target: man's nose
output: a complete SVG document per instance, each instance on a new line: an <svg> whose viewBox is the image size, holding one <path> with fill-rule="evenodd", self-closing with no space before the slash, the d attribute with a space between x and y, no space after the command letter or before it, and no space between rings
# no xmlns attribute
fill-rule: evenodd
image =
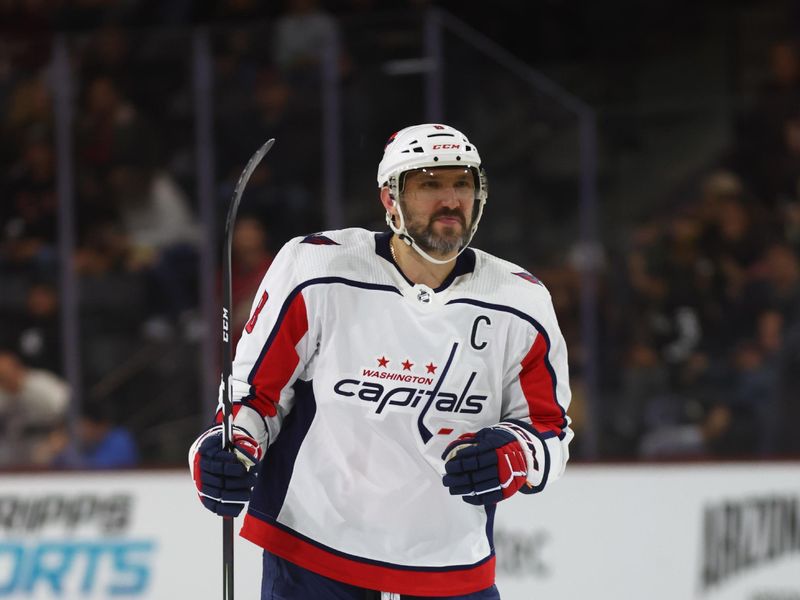
<svg viewBox="0 0 800 600"><path fill-rule="evenodd" d="M442 192L441 203L445 206L452 207L456 207L460 205L460 199L459 195L457 191L454 187L445 187Z"/></svg>

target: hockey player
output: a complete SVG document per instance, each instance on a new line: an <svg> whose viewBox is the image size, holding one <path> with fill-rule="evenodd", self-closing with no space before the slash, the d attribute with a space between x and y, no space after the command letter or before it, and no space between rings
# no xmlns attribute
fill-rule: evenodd
<svg viewBox="0 0 800 600"><path fill-rule="evenodd" d="M476 147L462 133L446 125L426 124L405 128L389 138L376 178L390 231L379 234L356 228L320 233L289 241L277 255L257 294L233 364L234 452L221 451L221 425L212 426L191 446L190 464L200 499L207 508L222 516L237 515L250 500L241 535L264 548L261 599L340 599L441 597L478 600L497 598L492 527L496 504L517 492L538 493L563 474L572 434L566 412L570 399L566 350L547 289L524 269L469 246L481 218L487 197L487 182Z"/></svg>

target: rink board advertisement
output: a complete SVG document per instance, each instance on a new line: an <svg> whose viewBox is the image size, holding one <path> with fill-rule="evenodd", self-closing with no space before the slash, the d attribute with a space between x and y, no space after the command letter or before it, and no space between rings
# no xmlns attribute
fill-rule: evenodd
<svg viewBox="0 0 800 600"><path fill-rule="evenodd" d="M495 526L499 587L504 600L556 597L567 600L604 599L800 600L800 463L748 464L715 465L571 466L564 478L540 496L518 496L499 504ZM199 506L187 472L135 472L131 473L0 475L0 599L128 599L221 598L221 522ZM260 597L260 550L238 538L236 550L236 596L249 599Z"/></svg>

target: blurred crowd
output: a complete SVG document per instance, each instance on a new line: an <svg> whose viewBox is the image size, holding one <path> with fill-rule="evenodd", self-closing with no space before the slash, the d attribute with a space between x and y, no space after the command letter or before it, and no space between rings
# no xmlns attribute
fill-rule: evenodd
<svg viewBox="0 0 800 600"><path fill-rule="evenodd" d="M141 446L145 462L176 462L182 459L186 439L198 429L197 415L209 404L201 400L199 348L206 327L200 311L200 246L208 242L220 256L225 213L235 184L251 153L269 137L281 137L281 149L253 174L235 232L233 272L235 328L242 329L251 300L277 246L294 235L320 229L320 53L334 30L334 20L310 1L291 1L274 22L210 31L214 144L213 163L196 166L192 30L139 32L118 25L136 20L113 2L98 2L82 11L65 6L60 13L47 3L0 3L0 22L18 22L19 28L0 38L0 196L0 348L4 364L26 376L3 378L0 400L0 466L73 464L52 449L62 444L70 415L64 368L60 272L72 268L77 282L80 383L81 416L123 426ZM57 181L59 167L55 147L55 82L52 27L70 27L70 23L94 23L96 27L70 35L68 48L73 88L73 136L75 245L70 256L63 256L59 247ZM215 219L207 228L200 223L196 178L198 169L212 169ZM205 9L248 17L245 5L223 2ZM18 380L30 381L37 394L35 402ZM158 10L154 4L141 3L141 11ZM35 450L19 443L37 441ZM80 437L84 426L68 434Z"/></svg>
<svg viewBox="0 0 800 600"><path fill-rule="evenodd" d="M601 347L607 452L645 458L790 456L800 454L800 441L792 426L800 416L800 110L800 47L795 39L772 44L767 65L769 77L747 108L738 115L734 130L738 133L728 154L699 178L695 193L679 199L632 228L616 259L609 265Z"/></svg>
<svg viewBox="0 0 800 600"><path fill-rule="evenodd" d="M0 21L21 26L0 39L0 242L0 466L85 468L181 462L208 403L202 399L200 344L206 334L199 274L202 244L210 244L219 256L225 211L238 176L251 153L269 137L278 137L280 148L253 173L233 241L234 331L246 322L254 293L277 248L290 237L322 229L322 60L325 47L342 32L338 21L315 0L290 0L279 8L256 2L160 2L119 3L108 0L53 11L48 2L0 2ZM635 458L779 456L800 454L800 444L789 428L800 415L800 218L800 62L797 41L774 42L769 60L770 78L734 125L738 136L730 152L699 176L695 192L627 229L624 238L607 241L600 290L600 450L601 456ZM349 192L374 192L373 170L383 137L415 108L388 93L383 107L367 107L359 88L373 73L359 80L348 40L337 66L353 126L343 132L343 141L358 159L347 163ZM70 257L59 253L52 30L56 27L77 30L68 37L73 96L75 245ZM191 31L184 27L141 31L124 27L158 14L160 21L182 26L205 14L222 25L210 28L214 163L197 165ZM580 275L572 268L541 270L534 256L526 266L550 287L570 349L575 391L576 455L580 456L580 430L587 423L579 305ZM78 286L78 331L80 372L80 415L72 415L65 369L60 272L73 268ZM213 170L214 224L200 223L197 187L198 168ZM359 197L346 224L380 226L381 214L375 197ZM341 2L338 11L351 16L370 9L371 2ZM405 38L386 36L386 47L408 43ZM428 3L408 1L406 8L420 9ZM378 141L365 146L363 130Z"/></svg>

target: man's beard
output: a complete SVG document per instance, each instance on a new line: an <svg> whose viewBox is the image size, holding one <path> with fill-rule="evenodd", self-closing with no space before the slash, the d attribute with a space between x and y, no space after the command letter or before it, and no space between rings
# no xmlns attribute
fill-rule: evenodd
<svg viewBox="0 0 800 600"><path fill-rule="evenodd" d="M417 245L424 251L428 253L438 253L442 255L447 255L460 250L469 240L469 230L463 213L457 210L443 209L432 216L425 225L406 212L406 229ZM442 226L442 233L437 233L434 229L434 224L439 217L452 217L458 219L461 224L461 232L457 233L454 227L448 226Z"/></svg>

